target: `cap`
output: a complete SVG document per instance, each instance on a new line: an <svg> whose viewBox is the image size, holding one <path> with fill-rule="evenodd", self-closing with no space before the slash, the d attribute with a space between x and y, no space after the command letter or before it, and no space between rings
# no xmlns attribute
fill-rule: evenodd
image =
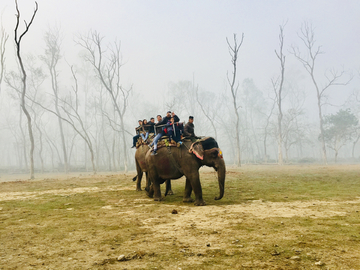
<svg viewBox="0 0 360 270"><path fill-rule="evenodd" d="M194 117L193 116L189 116L189 119L194 119Z"/></svg>

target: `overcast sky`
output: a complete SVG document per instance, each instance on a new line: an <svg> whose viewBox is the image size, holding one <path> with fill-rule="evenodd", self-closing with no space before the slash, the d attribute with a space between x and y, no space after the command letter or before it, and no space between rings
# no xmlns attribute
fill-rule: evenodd
<svg viewBox="0 0 360 270"><path fill-rule="evenodd" d="M125 64L123 68L123 83L133 84L135 91L148 95L166 91L169 81L192 80L194 74L196 83L204 90L216 92L224 91L226 83L226 73L231 71L231 64L226 41L227 36L230 40L235 32L239 37L244 33L244 41L238 62L240 82L247 77L253 78L256 85L262 89L269 87L271 78L279 73L279 64L274 51L278 46L279 25L287 22L285 29L285 55L291 45L301 45L297 35L302 23L306 21L314 24L317 43L325 53L319 60L318 68L320 73L331 67L339 68L343 67L347 70L360 70L360 0L307 0L301 1L281 0L239 0L235 1L225 0L220 1L208 0L141 0L111 0L98 1L88 0L38 0L39 10L34 22L24 41L23 53L30 52L37 54L43 54L44 47L43 36L48 27L60 26L64 37L62 51L69 62L76 58L80 48L73 44L74 35L87 32L91 29L100 32L109 43L116 39L121 41L121 50ZM2 23L12 39L15 22L15 5L13 0L2 0L0 6L2 14ZM29 21L35 5L31 0L17 0L24 20ZM287 71L305 73L301 66L289 54ZM352 82L351 88L357 87L358 79Z"/></svg>

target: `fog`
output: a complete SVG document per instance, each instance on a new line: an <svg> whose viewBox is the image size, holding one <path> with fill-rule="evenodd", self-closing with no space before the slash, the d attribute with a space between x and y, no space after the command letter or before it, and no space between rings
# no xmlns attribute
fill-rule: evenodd
<svg viewBox="0 0 360 270"><path fill-rule="evenodd" d="M327 162L356 162L360 161L359 130L357 123L341 127L330 120L330 115L339 115L342 110L359 119L360 115L359 97L360 79L360 37L357 32L360 24L360 1L171 1L51 1L39 0L37 12L33 22L21 42L21 54L27 75L27 91L25 103L31 117L34 140L34 164L36 173L50 171L65 172L67 162L69 171L125 171L134 169L134 151L131 147L137 120L164 115L171 109L185 122L193 114L196 135L216 137L228 165L239 165L236 138L238 133L240 140L241 164ZM21 76L14 43L14 31L16 23L15 1L4 0L0 3L2 36L1 49L3 55L0 100L0 171L11 173L29 171L31 146L27 119L21 107ZM102 65L99 71L106 75L111 60L118 57L119 72L111 83L105 77L105 85L91 62L91 49L95 54L95 61L100 60L92 38L101 37ZM34 11L36 2L19 0L20 22L18 31L22 34ZM230 47L234 41L234 33L239 41L244 36L237 58L235 88L231 89L230 83L233 71ZM313 78L306 68L311 61L303 34L307 26L312 36L313 53L319 52L314 60ZM283 53L285 60L281 99L281 115L278 96L281 78L281 65L277 54L280 50L279 29L283 29ZM316 85L321 91L320 101L324 126L325 160L321 136L318 100ZM51 59L49 47L55 38L57 60L51 75L48 63ZM106 83L120 92L113 100ZM234 99L230 91L238 89ZM347 123L345 115L340 122ZM238 119L234 107L237 103ZM60 120L55 113L62 114Z"/></svg>

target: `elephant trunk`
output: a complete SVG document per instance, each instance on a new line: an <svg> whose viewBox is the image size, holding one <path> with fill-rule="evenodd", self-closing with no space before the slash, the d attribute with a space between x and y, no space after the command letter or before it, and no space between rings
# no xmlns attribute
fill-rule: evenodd
<svg viewBox="0 0 360 270"><path fill-rule="evenodd" d="M216 167L218 176L218 181L219 185L220 195L217 197L215 197L215 200L219 200L223 197L224 193L225 178L226 172L226 168L225 163L223 159L222 158L220 164Z"/></svg>

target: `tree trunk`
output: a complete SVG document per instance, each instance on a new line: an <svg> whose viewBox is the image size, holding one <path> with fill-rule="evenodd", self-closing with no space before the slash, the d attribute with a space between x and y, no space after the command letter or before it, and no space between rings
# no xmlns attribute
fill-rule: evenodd
<svg viewBox="0 0 360 270"><path fill-rule="evenodd" d="M352 158L355 159L355 149L356 145L360 138L360 133L354 142L353 141L352 152Z"/></svg>
<svg viewBox="0 0 360 270"><path fill-rule="evenodd" d="M124 172L127 173L128 171L128 164L127 149L126 145L127 145L125 134L125 130L123 118L121 115L121 125L122 141L123 146L124 162Z"/></svg>
<svg viewBox="0 0 360 270"><path fill-rule="evenodd" d="M23 145L23 154L25 166L25 170L28 171L28 166L27 151L27 147L26 138L22 125L22 114L20 110L20 118L19 125L22 137ZM22 163L21 154L20 157L21 160L20 165L20 169L22 169ZM20 109L22 109L21 107L20 105Z"/></svg>
<svg viewBox="0 0 360 270"><path fill-rule="evenodd" d="M324 164L328 165L327 161L326 148L324 134L323 121L321 105L321 98L318 90L317 89L318 96L317 94L318 100L318 112L319 116L320 134L321 143L323 159Z"/></svg>
<svg viewBox="0 0 360 270"><path fill-rule="evenodd" d="M34 179L34 140L32 128L31 117L25 106L25 102L23 98L22 105L22 109L27 118L28 122L28 129L31 146L30 147L30 179Z"/></svg>
<svg viewBox="0 0 360 270"><path fill-rule="evenodd" d="M31 146L30 149L30 179L34 179L34 157L33 159L34 151L34 139L32 129L31 117L26 107L25 101L26 89L26 81L27 77L20 53L21 43L22 38L26 34L30 27L32 23L38 9L38 5L35 1L36 6L30 22L28 23L25 22L26 29L25 30L19 37L17 32L19 24L20 16L20 10L19 12L17 1L15 0L16 5L17 15L16 13L17 20L15 28L15 39L17 59L18 59L22 74L22 80L21 103L21 107L28 120L28 129Z"/></svg>
<svg viewBox="0 0 360 270"><path fill-rule="evenodd" d="M237 64L238 52L242 44L244 36L244 34L242 34L242 38L240 43L238 46L237 41L236 34L234 34L234 46L232 47L229 42L227 39L227 41L229 48L230 54L232 58L231 60L233 67L232 77L231 82L229 78L228 77L228 81L230 85L230 89L233 103L234 110L236 118L236 128L235 132L236 132L235 136L236 142L236 159L235 161L237 166L240 167L241 165L241 159L240 138L240 119L238 110L239 110L237 103L237 93L238 87L235 86L236 80Z"/></svg>

